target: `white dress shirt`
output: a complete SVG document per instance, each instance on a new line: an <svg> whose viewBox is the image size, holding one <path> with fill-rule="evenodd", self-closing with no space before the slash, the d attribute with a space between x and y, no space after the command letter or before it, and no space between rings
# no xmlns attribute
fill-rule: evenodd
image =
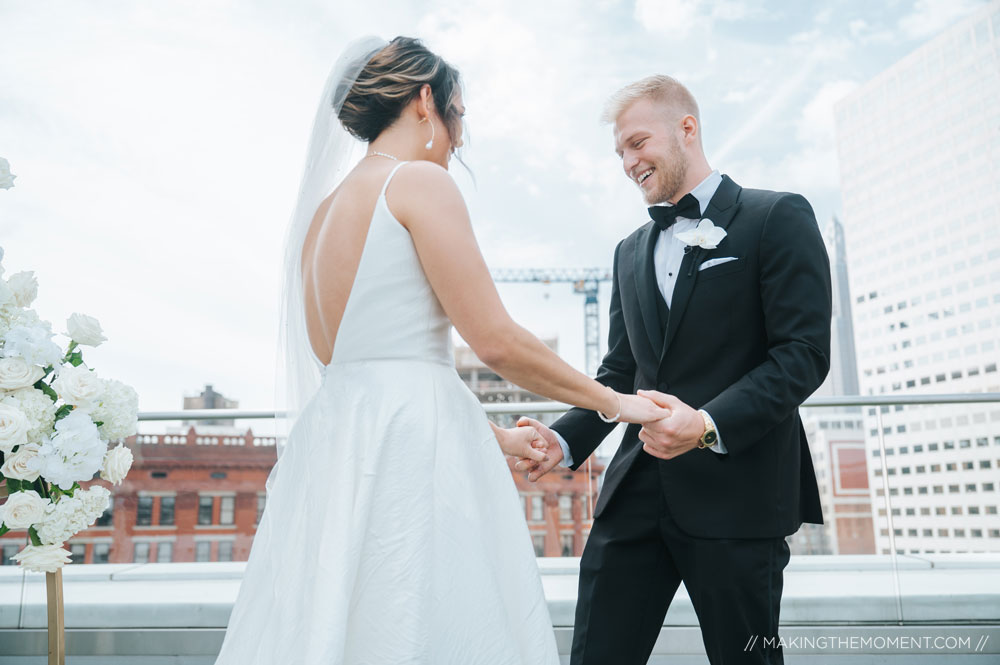
<svg viewBox="0 0 1000 665"><path fill-rule="evenodd" d="M656 280L666 304L671 306L672 294L684 255L685 243L676 238L676 234L696 228L700 220L695 220L678 216L674 224L669 228L660 232L654 247L654 264ZM722 181L722 175L714 169L709 175L690 192L698 200L700 209L703 214ZM559 433L555 432L563 452L563 459L560 465L566 467L572 466L573 462L567 442ZM710 450L724 455L727 451L723 444L721 435L716 427L718 441ZM673 204L665 202L657 205L672 206ZM709 419L715 427L714 419L709 414Z"/></svg>

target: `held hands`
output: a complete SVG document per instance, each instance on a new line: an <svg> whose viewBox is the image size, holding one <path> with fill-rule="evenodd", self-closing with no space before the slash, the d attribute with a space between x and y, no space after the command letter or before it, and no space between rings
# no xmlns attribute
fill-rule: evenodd
<svg viewBox="0 0 1000 665"><path fill-rule="evenodd" d="M523 417L518 420L518 429L528 429L536 432L540 435L545 446L545 459L540 461L533 459L519 459L514 466L515 470L528 472L528 480L532 482L536 481L558 465L563 459L563 451L553 431L542 423L532 418Z"/></svg>
<svg viewBox="0 0 1000 665"><path fill-rule="evenodd" d="M655 402L648 395L643 395L644 391L639 391L638 395L617 394L620 400L621 412L617 422L641 424L650 423L671 417L670 405ZM610 417L613 414L606 414Z"/></svg>
<svg viewBox="0 0 1000 665"><path fill-rule="evenodd" d="M520 427L505 429L493 426L494 433L501 449L504 454L525 461L536 463L546 462L547 458L546 454L547 442L533 427Z"/></svg>
<svg viewBox="0 0 1000 665"><path fill-rule="evenodd" d="M646 422L637 437L644 443L643 450L649 454L660 459L668 460L683 454L697 447L700 439L705 431L705 421L700 413L674 396L654 391L639 390L638 394L653 401L660 406L670 409L672 413L669 417L653 422Z"/></svg>

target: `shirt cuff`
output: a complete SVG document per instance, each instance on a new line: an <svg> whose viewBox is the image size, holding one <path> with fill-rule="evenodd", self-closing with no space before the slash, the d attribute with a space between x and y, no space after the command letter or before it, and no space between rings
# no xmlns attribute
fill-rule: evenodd
<svg viewBox="0 0 1000 665"><path fill-rule="evenodd" d="M705 414L715 430L717 437L717 441L715 445L708 447L714 452L718 454L727 454L728 452L723 443L722 437L711 415L703 409L700 411Z"/></svg>
<svg viewBox="0 0 1000 665"><path fill-rule="evenodd" d="M573 465L573 459L567 442L561 434L554 430L550 430L555 434L563 453L563 458L559 464L560 466L568 468Z"/></svg>

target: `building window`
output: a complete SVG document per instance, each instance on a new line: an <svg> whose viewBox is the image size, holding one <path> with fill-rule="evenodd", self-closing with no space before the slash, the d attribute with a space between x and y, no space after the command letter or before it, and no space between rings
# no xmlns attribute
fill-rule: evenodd
<svg viewBox="0 0 1000 665"><path fill-rule="evenodd" d="M207 541L201 541L196 543L195 562L206 562L211 560L210 553L211 543Z"/></svg>
<svg viewBox="0 0 1000 665"><path fill-rule="evenodd" d="M580 497L581 505L581 519L585 520L589 519L589 495L583 495Z"/></svg>
<svg viewBox="0 0 1000 665"><path fill-rule="evenodd" d="M220 524L225 525L232 525L234 522L234 509L235 497L231 496L220 497Z"/></svg>
<svg viewBox="0 0 1000 665"><path fill-rule="evenodd" d="M137 502L136 525L139 526L147 526L152 524L152 520L153 496L139 496Z"/></svg>
<svg viewBox="0 0 1000 665"><path fill-rule="evenodd" d="M70 544L71 563L85 563L86 544L80 543Z"/></svg>
<svg viewBox="0 0 1000 665"><path fill-rule="evenodd" d="M95 543L93 546L92 563L107 563L109 559L110 543Z"/></svg>
<svg viewBox="0 0 1000 665"><path fill-rule="evenodd" d="M540 557L544 556L544 544L545 538L544 534L533 534L531 537L534 550L536 557Z"/></svg>
<svg viewBox="0 0 1000 665"><path fill-rule="evenodd" d="M157 548L157 563L168 563L173 561L173 543L168 541L163 541L158 543Z"/></svg>
<svg viewBox="0 0 1000 665"><path fill-rule="evenodd" d="M574 533L563 533L561 536L561 557L570 557L574 556Z"/></svg>
<svg viewBox="0 0 1000 665"><path fill-rule="evenodd" d="M148 563L149 557L150 544L147 542L136 542L134 545L134 554L133 561L136 563Z"/></svg>
<svg viewBox="0 0 1000 665"><path fill-rule="evenodd" d="M543 497L536 495L531 497L531 521L542 521L544 518L544 510Z"/></svg>
<svg viewBox="0 0 1000 665"><path fill-rule="evenodd" d="M175 497L171 496L164 496L160 498L159 524L169 526L174 525L175 501Z"/></svg>
<svg viewBox="0 0 1000 665"><path fill-rule="evenodd" d="M113 495L110 499L108 507L97 519L94 526L99 527L109 527L113 526L113 513L114 499Z"/></svg>
<svg viewBox="0 0 1000 665"><path fill-rule="evenodd" d="M233 543L230 541L220 541L217 546L218 553L217 556L217 561L232 561L233 549Z"/></svg>
<svg viewBox="0 0 1000 665"><path fill-rule="evenodd" d="M210 496L199 496L198 521L198 525L211 525L212 523L214 497Z"/></svg>
<svg viewBox="0 0 1000 665"><path fill-rule="evenodd" d="M564 494L559 496L559 505L560 521L572 521L572 496Z"/></svg>

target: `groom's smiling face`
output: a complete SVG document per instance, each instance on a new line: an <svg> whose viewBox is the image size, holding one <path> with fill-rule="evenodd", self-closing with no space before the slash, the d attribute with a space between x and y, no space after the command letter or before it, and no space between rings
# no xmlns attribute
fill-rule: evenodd
<svg viewBox="0 0 1000 665"><path fill-rule="evenodd" d="M635 102L623 111L617 118L614 131L616 152L621 158L625 173L640 189L648 205L676 200L687 175L688 158L682 147L683 132L680 115L668 105L654 99L646 98Z"/></svg>

